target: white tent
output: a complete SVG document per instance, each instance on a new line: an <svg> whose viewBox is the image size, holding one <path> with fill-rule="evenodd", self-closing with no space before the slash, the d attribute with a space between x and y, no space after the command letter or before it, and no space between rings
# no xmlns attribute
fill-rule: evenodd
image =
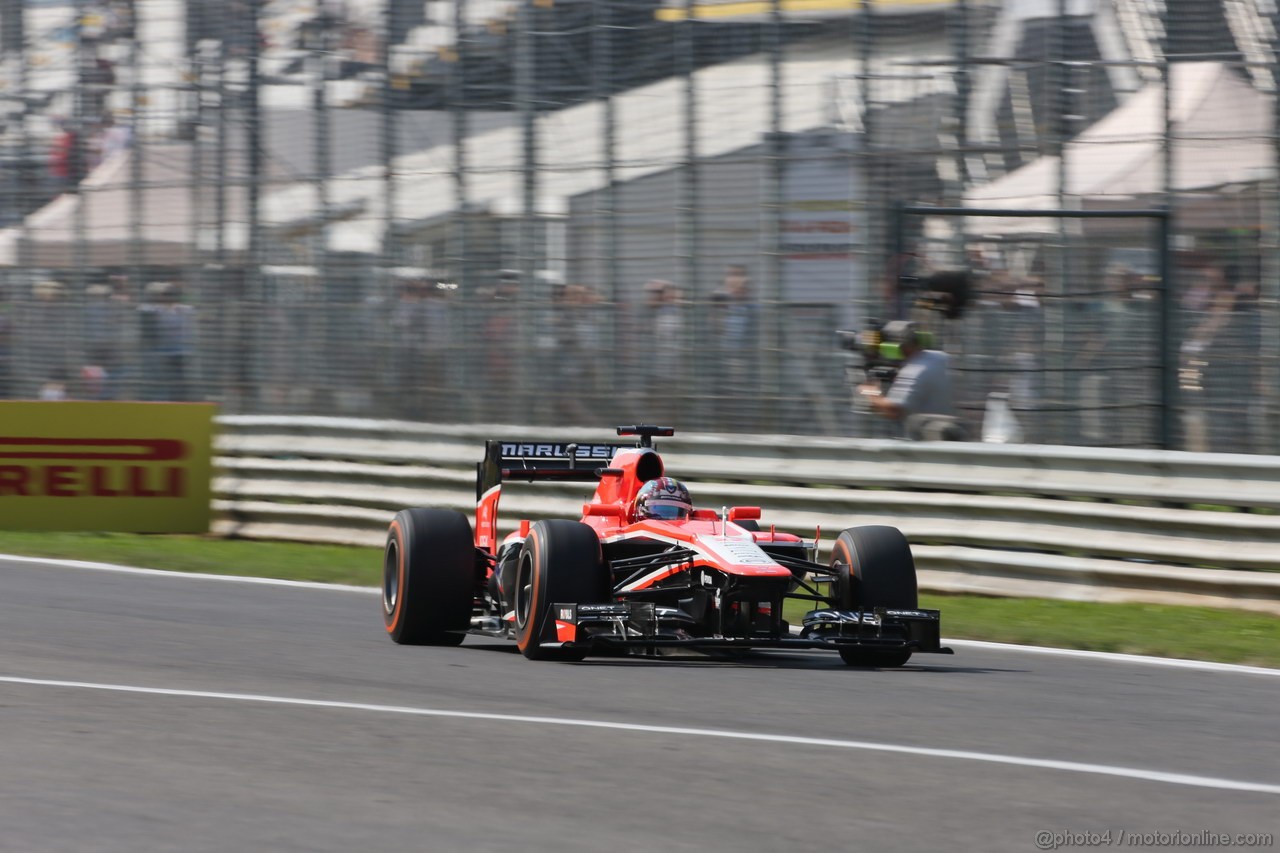
<svg viewBox="0 0 1280 853"><path fill-rule="evenodd" d="M134 149L120 151L95 168L81 184L80 193L65 193L25 218L23 225L0 231L0 266L64 267L73 263L81 247L85 252L85 262L92 266L121 266L133 263L135 240L142 255L136 259L146 265L177 265L190 261L193 227L191 181L192 168L190 146L183 144L147 145L141 166L143 189L137 194L132 190ZM243 190L231 189L228 214L235 221L244 221ZM134 199L141 201L140 209L134 213ZM83 240L77 237L83 227Z"/></svg>
<svg viewBox="0 0 1280 853"><path fill-rule="evenodd" d="M766 54L756 54L695 72L698 103L697 149L701 158L715 158L759 143L771 126L769 91L772 71ZM539 171L535 211L542 215L565 215L569 198L604 187L603 105L595 101L540 115L536 123ZM673 76L615 96L617 180L624 182L665 171L683 162L686 144L682 108L685 81ZM831 124L837 82L861 72L846 37L820 37L788 45L782 64L783 131L800 132ZM471 170L468 175L469 203L496 216L517 215L523 210L522 135L518 127L503 127L472 136L465 143ZM399 224L427 222L455 212L454 146L445 144L396 158L395 219ZM932 78L901 81L902 62L921 62L946 56L946 33L939 28L880 39L871 68L891 79L876 82L874 93L877 103L899 103L952 88L950 70L935 65ZM363 206L363 214L329 228L329 248L341 251L377 252L386 223L381 167L373 166L347 172L331 181L330 203ZM263 221L282 228L315 219L315 197L312 185L303 182L264 197Z"/></svg>
<svg viewBox="0 0 1280 853"><path fill-rule="evenodd" d="M1172 176L1173 189L1181 193L1215 190L1226 186L1254 184L1275 175L1275 149L1271 140L1273 108L1271 96L1259 92L1222 62L1174 63L1170 115L1174 138ZM1070 141L1066 147L1066 195L1086 208L1147 206L1164 190L1164 100L1163 83L1146 85L1125 103ZM1036 210L1058 208L1059 157L1043 157L964 195L967 207ZM1010 230L1032 230L1031 220L1004 220Z"/></svg>

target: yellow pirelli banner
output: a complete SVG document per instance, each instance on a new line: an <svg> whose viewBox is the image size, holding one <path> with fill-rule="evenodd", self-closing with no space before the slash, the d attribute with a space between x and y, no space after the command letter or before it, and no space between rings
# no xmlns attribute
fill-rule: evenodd
<svg viewBox="0 0 1280 853"><path fill-rule="evenodd" d="M211 466L214 405L177 403L57 402L5 402L0 402L0 529L150 532L207 532L210 519Z"/></svg>

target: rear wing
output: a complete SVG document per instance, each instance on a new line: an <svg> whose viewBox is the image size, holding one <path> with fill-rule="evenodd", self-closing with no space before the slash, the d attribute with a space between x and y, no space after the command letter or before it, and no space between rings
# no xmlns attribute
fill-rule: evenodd
<svg viewBox="0 0 1280 853"><path fill-rule="evenodd" d="M485 444L485 457L477 466L477 502L482 501L489 492L506 480L589 482L599 480L618 451L637 446L612 442L581 442L510 440L488 440ZM652 448L654 436L668 437L674 435L674 428L647 424L617 426L618 436L638 436L639 447Z"/></svg>
<svg viewBox="0 0 1280 853"><path fill-rule="evenodd" d="M484 460L477 464L477 501L481 500L487 492L507 480L589 482L598 480L617 452L636 445L606 442L520 441L490 440L485 443Z"/></svg>
<svg viewBox="0 0 1280 853"><path fill-rule="evenodd" d="M502 483L507 480L581 482L598 481L608 473L621 474L620 470L609 467L617 453L636 446L611 442L516 441L487 440L484 458L477 466L476 547L495 554L498 542L497 513ZM618 426L618 436L638 436L640 448L653 449L653 436L671 436L674 432L673 428L648 425Z"/></svg>

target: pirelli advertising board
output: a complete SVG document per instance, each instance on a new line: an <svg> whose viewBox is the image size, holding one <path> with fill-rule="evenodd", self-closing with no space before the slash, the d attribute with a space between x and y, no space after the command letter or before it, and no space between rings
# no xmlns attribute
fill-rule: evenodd
<svg viewBox="0 0 1280 853"><path fill-rule="evenodd" d="M208 531L210 516L211 462L214 406L210 404L85 402L52 402L0 402L0 529L194 533Z"/></svg>

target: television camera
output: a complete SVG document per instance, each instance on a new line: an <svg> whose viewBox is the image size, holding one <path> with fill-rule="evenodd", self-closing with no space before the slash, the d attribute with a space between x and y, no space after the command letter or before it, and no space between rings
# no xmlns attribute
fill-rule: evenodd
<svg viewBox="0 0 1280 853"><path fill-rule="evenodd" d="M871 318L862 330L836 330L841 348L853 354L845 366L846 381L855 392L854 399L859 400L856 390L859 385L874 382L886 390L894 380L903 360L901 345L911 335L919 345L927 348L933 345L933 333L919 329L916 323L903 320L887 322ZM904 293L913 295L912 306L914 310L938 313L948 320L960 318L969 300L970 276L967 271L941 271L922 279L913 276L900 278L900 286Z"/></svg>

